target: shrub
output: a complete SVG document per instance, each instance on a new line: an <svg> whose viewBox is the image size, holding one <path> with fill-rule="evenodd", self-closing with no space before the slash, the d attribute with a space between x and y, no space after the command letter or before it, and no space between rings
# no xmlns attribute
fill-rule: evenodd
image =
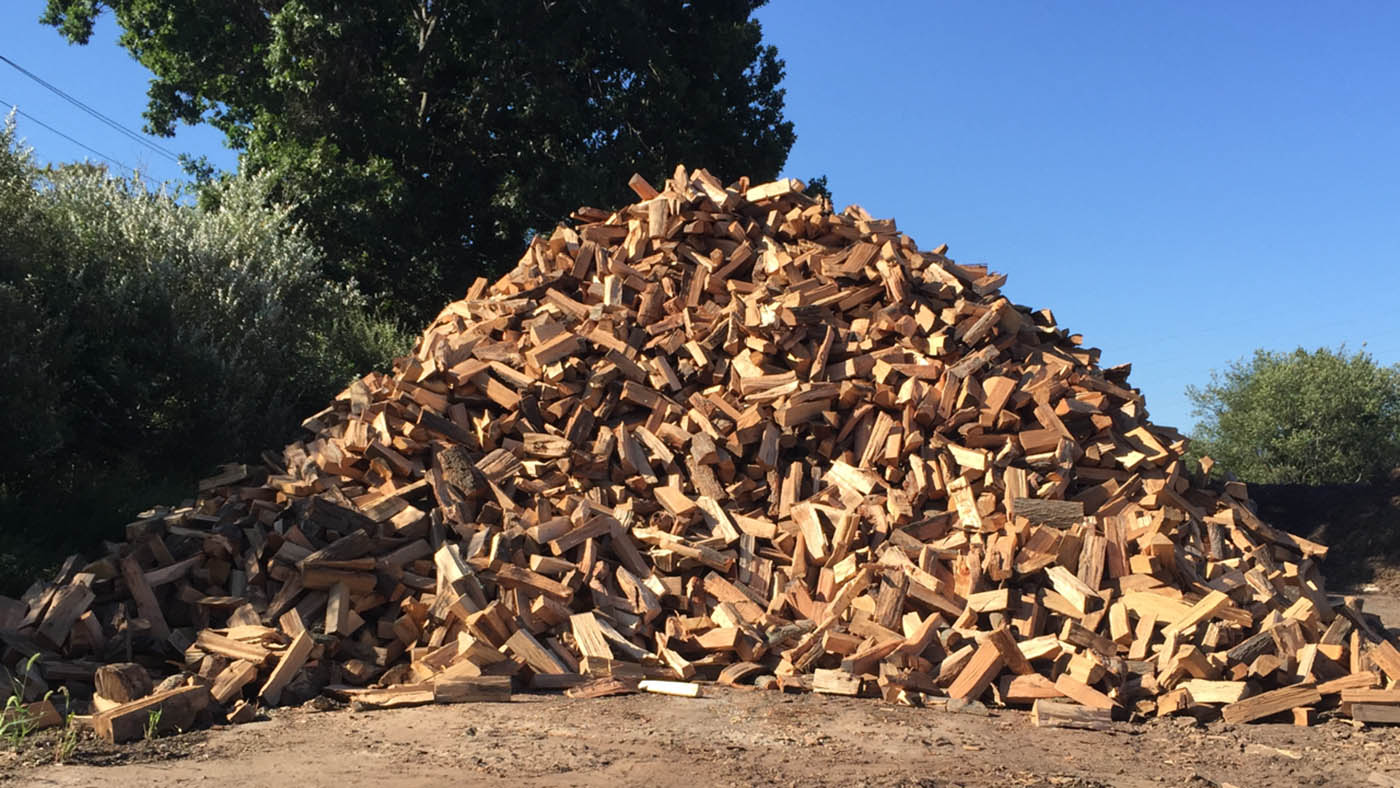
<svg viewBox="0 0 1400 788"><path fill-rule="evenodd" d="M290 220L288 207L270 204L267 178L234 176L212 185L206 200L179 189L147 190L139 180L113 177L100 167L79 164L39 169L8 123L0 135L0 399L6 406L0 414L9 450L0 454L0 512L7 524L2 538L11 544L83 541L79 531L120 522L134 511L104 512L97 505L141 506L129 499L134 493L185 484L216 461L243 458L291 436L299 417L315 410L356 375L385 363L408 344L400 329L373 316L354 284L336 284L323 277L323 255Z"/></svg>
<svg viewBox="0 0 1400 788"><path fill-rule="evenodd" d="M1195 429L1192 454L1208 454L1225 470L1248 482L1322 484L1365 482L1381 478L1400 463L1400 366L1382 367L1366 352L1348 354L1345 349L1306 351L1300 348L1290 353L1257 351L1249 361L1237 361L1222 373L1213 373L1211 383L1203 388L1188 387L1187 391L1201 420Z"/></svg>

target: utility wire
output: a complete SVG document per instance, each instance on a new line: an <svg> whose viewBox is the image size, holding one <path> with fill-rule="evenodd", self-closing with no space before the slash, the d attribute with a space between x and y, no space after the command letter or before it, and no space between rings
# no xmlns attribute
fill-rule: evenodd
<svg viewBox="0 0 1400 788"><path fill-rule="evenodd" d="M174 162L179 162L179 156L166 148L150 140L144 135L128 128L89 105L21 66L3 55L0 55L0 60L9 65L24 75L83 111L132 140L138 142L154 152Z"/></svg>
<svg viewBox="0 0 1400 788"><path fill-rule="evenodd" d="M0 99L0 104L11 108L19 115L41 127L86 150L99 158L126 170L150 183L155 184L149 177L109 155L103 153L73 137L46 123L15 105Z"/></svg>

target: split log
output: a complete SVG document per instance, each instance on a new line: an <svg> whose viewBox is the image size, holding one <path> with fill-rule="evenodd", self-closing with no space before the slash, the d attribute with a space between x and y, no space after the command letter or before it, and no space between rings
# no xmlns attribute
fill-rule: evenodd
<svg viewBox="0 0 1400 788"><path fill-rule="evenodd" d="M92 722L95 734L111 744L135 740L145 736L149 727L152 733L164 734L191 729L199 712L207 707L210 697L207 687L196 685L164 691L93 715Z"/></svg>
<svg viewBox="0 0 1400 788"><path fill-rule="evenodd" d="M95 690L98 695L119 703L126 703L141 699L153 691L153 682L146 668L141 665L133 663L115 663L98 667L94 675Z"/></svg>

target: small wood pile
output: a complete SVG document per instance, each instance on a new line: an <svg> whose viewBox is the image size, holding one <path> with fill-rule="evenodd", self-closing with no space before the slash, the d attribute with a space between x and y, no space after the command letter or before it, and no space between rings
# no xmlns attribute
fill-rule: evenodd
<svg viewBox="0 0 1400 788"><path fill-rule="evenodd" d="M888 701L1033 706L1037 723L1099 726L1114 718L1182 713L1234 722L1336 709L1362 721L1395 721L1400 710L1400 653L1351 598L1334 605L1316 567L1327 548L1268 526L1255 515L1242 483L1211 486L1187 473L1181 434L1152 424L1125 367L1100 369L1097 355L1042 311L1016 306L998 292L1006 278L919 248L891 222L805 196L800 181L723 184L705 171L679 169L660 191L634 177L640 202L615 212L583 208L547 237L536 237L513 272L449 305L391 374L369 373L303 424L309 434L257 468L233 465L201 484L197 502L141 518L97 561L75 558L19 600L0 600L6 664L39 652L36 681L81 687L96 681L94 728L115 741L132 737L157 708L161 719L251 718L258 707L305 700L325 690L370 706L509 698L513 689L567 689L583 697L698 681L883 697Z"/></svg>

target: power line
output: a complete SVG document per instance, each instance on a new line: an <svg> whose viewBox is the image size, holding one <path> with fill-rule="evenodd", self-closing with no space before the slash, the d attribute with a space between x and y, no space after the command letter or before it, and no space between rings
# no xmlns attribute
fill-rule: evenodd
<svg viewBox="0 0 1400 788"><path fill-rule="evenodd" d="M4 56L0 54L0 60L9 65L27 77L130 139L143 145L154 152L174 162L179 162L179 156L168 149L149 140L145 135L127 128L106 115Z"/></svg>
<svg viewBox="0 0 1400 788"><path fill-rule="evenodd" d="M89 146L75 138L46 123L15 105L0 99L0 103L11 108L18 114L47 130L95 155L99 158L126 170L150 183L155 183L152 179L120 161Z"/></svg>

